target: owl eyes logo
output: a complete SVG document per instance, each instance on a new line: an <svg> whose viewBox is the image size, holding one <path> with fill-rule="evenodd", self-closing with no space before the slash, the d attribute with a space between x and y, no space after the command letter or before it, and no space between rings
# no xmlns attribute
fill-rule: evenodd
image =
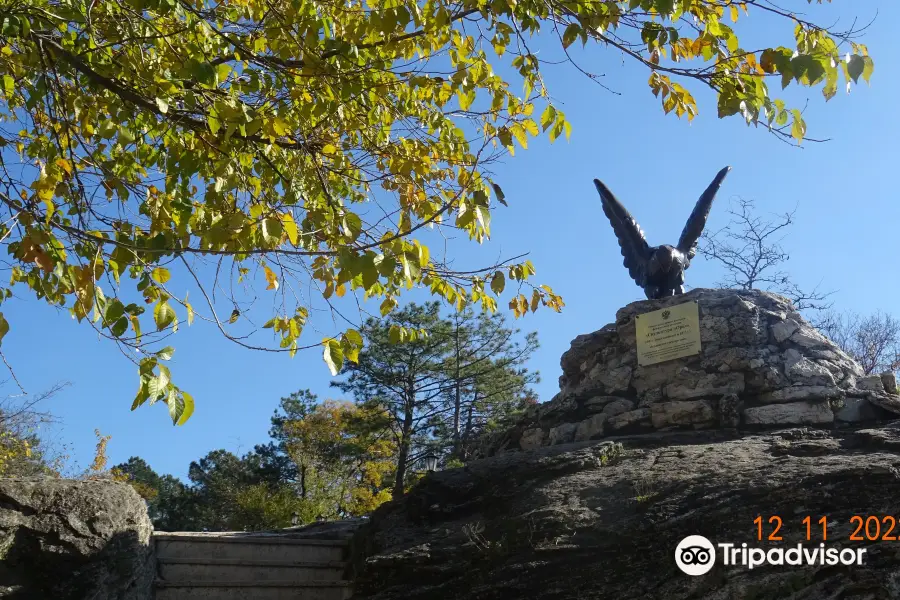
<svg viewBox="0 0 900 600"><path fill-rule="evenodd" d="M670 318L671 312L668 310L664 310L661 314L663 320L666 320Z"/></svg>
<svg viewBox="0 0 900 600"><path fill-rule="evenodd" d="M675 552L675 558L677 566L685 573L692 576L698 576L706 573L715 565L715 550L713 545L706 537L694 535L685 538L677 545Z"/></svg>
<svg viewBox="0 0 900 600"><path fill-rule="evenodd" d="M705 565L712 559L708 549L700 546L694 546L682 549L681 558L682 562L687 565Z"/></svg>

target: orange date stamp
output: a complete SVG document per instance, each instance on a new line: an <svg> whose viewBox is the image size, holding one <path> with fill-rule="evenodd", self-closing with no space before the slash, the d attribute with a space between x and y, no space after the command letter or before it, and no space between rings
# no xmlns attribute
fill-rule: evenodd
<svg viewBox="0 0 900 600"><path fill-rule="evenodd" d="M897 541L900 534L900 528L895 517L890 515L852 515L849 520L851 534L844 540L858 542L891 541ZM757 516L753 521L756 531L757 541L783 541L781 533L785 522L779 515L765 516ZM829 519L825 516L817 517L808 515L797 520L803 529L806 541L829 541Z"/></svg>

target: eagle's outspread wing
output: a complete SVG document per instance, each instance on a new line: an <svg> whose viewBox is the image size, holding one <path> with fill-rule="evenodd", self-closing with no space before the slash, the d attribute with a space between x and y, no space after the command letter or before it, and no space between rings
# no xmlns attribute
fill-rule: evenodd
<svg viewBox="0 0 900 600"><path fill-rule="evenodd" d="M603 183L595 178L594 182L601 198L603 210L612 226L619 243L624 260L624 265L628 270L630 275L639 285L643 286L646 272L646 266L650 256L650 248L637 222Z"/></svg>
<svg viewBox="0 0 900 600"><path fill-rule="evenodd" d="M713 181L701 196L694 208L684 228L677 246L678 250L687 255L689 259L694 257L696 253L696 244L705 226L713 201L722 182L730 170L730 167L725 167L718 173Z"/></svg>

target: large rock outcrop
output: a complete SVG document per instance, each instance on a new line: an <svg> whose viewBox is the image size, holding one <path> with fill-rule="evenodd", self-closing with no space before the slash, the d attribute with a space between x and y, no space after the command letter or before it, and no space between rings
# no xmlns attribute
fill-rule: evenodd
<svg viewBox="0 0 900 600"><path fill-rule="evenodd" d="M892 374L865 376L855 362L813 328L782 297L762 292L700 289L675 298L638 302L619 310L615 323L576 339L562 358L560 393L548 403L532 407L516 427L486 441L486 457L458 469L429 474L409 494L378 509L353 542L357 597L373 600L492 600L519 598L534 600L764 600L900 599L900 424L890 422L900 410L896 381ZM687 536L701 535L716 543L744 544L762 550L805 546L810 553L819 547L821 518L825 518L830 549L864 551L863 567L818 563L750 568L723 564L721 557L706 575L688 576L675 563L676 546ZM646 366L636 364L635 315L692 300L698 302L702 351L697 355Z"/></svg>
<svg viewBox="0 0 900 600"><path fill-rule="evenodd" d="M527 598L531 600L839 600L880 600L900 598L900 542L890 540L899 530L887 531L892 519L900 519L900 429L889 425L881 428L825 431L804 427L755 434L718 431L670 432L501 453L461 468L430 474L406 496L379 508L354 542L358 572L355 598L374 600L491 600ZM715 543L732 542L766 549L802 543L811 550L821 543L818 520L827 516L827 543L836 548L865 548L863 566L772 566L752 568L724 566L720 558L706 575L690 577L675 567L675 547L687 535L703 535ZM856 529L854 515L879 520L878 540L849 541ZM781 517L780 541L757 541L756 517L763 516L764 539L775 529L768 518ZM812 516L812 536L808 542L803 518Z"/></svg>
<svg viewBox="0 0 900 600"><path fill-rule="evenodd" d="M900 411L900 398L893 374L864 376L858 364L806 322L785 297L759 291L697 289L681 296L632 303L618 311L615 322L593 333L578 336L561 359L560 391L551 401L531 408L519 425L487 442L485 454L661 430L730 428L758 430L789 425L814 425L826 427L891 419ZM648 366L637 365L635 322L636 315L695 300L699 305L701 353Z"/></svg>
<svg viewBox="0 0 900 600"><path fill-rule="evenodd" d="M151 543L152 526L143 499L127 484L110 481L80 481L44 478L40 479L0 479L0 597L13 599L96 600L146 600L152 597L152 584L155 572Z"/></svg>

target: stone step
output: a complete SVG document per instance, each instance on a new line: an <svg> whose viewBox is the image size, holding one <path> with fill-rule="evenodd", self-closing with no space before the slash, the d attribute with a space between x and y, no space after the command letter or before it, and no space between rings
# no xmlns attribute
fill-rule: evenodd
<svg viewBox="0 0 900 600"><path fill-rule="evenodd" d="M311 581L340 581L344 574L346 563L340 561L322 562L305 562L276 560L222 559L192 557L188 558L157 558L159 578L168 582L191 581L294 581L300 583Z"/></svg>
<svg viewBox="0 0 900 600"><path fill-rule="evenodd" d="M221 535L176 533L172 534L154 534L156 554L158 559L214 558L219 559L275 560L295 562L326 562L341 561L344 557L347 546L346 540L298 539L280 536L269 536L226 534Z"/></svg>
<svg viewBox="0 0 900 600"><path fill-rule="evenodd" d="M347 581L309 582L299 583L292 581L271 581L267 582L251 581L240 581L220 582L198 581L175 583L157 580L155 584L155 600L348 600L352 595L351 584Z"/></svg>

